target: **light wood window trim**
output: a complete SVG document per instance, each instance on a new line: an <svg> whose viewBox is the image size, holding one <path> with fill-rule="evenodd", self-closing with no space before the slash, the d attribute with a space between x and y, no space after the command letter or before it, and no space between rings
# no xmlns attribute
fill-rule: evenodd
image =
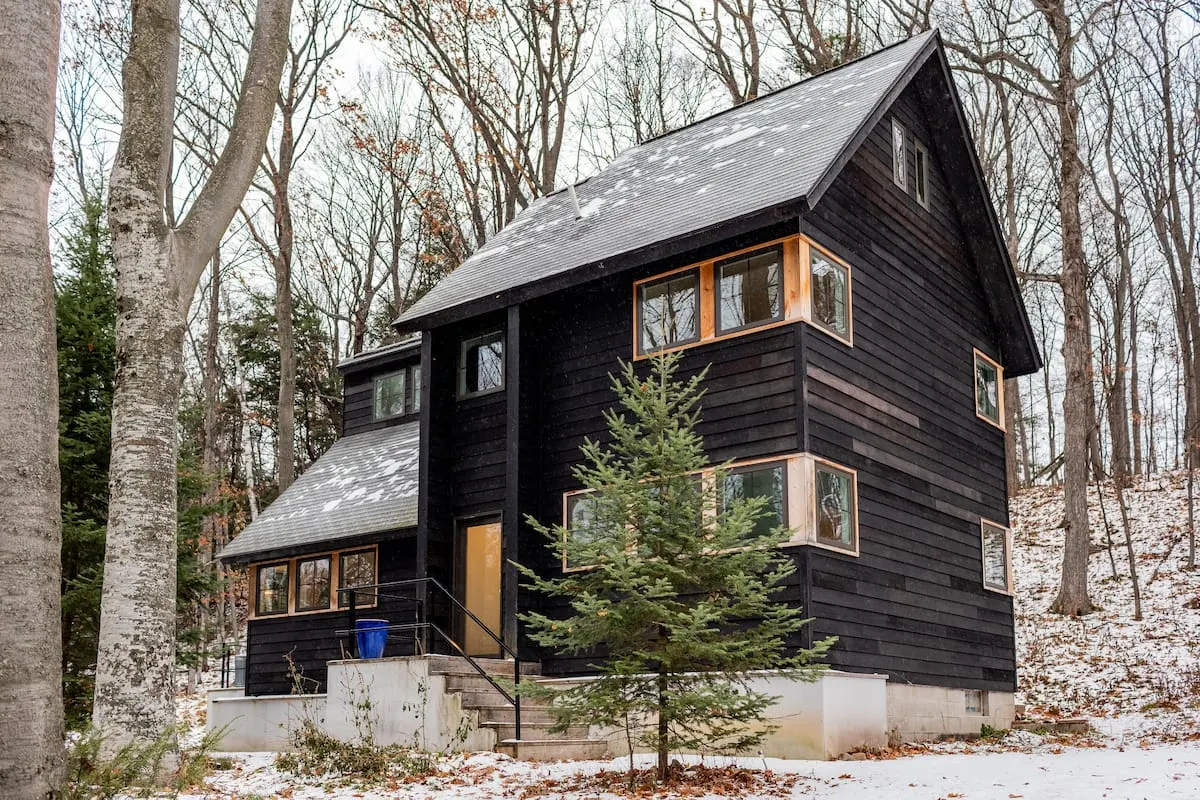
<svg viewBox="0 0 1200 800"><path fill-rule="evenodd" d="M375 580L378 584L379 564L378 545L362 547L348 548L338 551L334 555L338 579L337 590L341 590L341 559L346 556L370 552L374 554L374 562ZM349 607L339 605L340 591L334 591L333 608L344 609ZM377 606L377 599L367 603L359 603L356 598L356 608L370 608Z"/></svg>
<svg viewBox="0 0 1200 800"><path fill-rule="evenodd" d="M569 514L570 502L574 498L594 493L592 489L583 489L564 492L562 502L563 530L561 568L564 574L587 571L597 568L599 564L586 564L574 566L568 566L567 549L570 544L570 518Z"/></svg>
<svg viewBox="0 0 1200 800"><path fill-rule="evenodd" d="M713 336L722 338L749 329L754 329L786 321L787 299L786 277L787 267L784 242L773 245L765 246L750 252L714 260L710 272L710 278L713 288L713 294L710 305L714 316L714 327ZM780 286L779 309L778 313L766 319L741 325L725 330L721 328L720 309L722 300L720 274L722 267L769 252L777 253Z"/></svg>
<svg viewBox="0 0 1200 800"><path fill-rule="evenodd" d="M334 570L332 557L328 554L316 554L297 557L294 562L293 576L292 580L295 599L293 605L297 613L328 610L334 601ZM327 560L329 564L328 572L329 590L325 606L319 606L311 608L300 608L301 580L301 564L323 560Z"/></svg>
<svg viewBox="0 0 1200 800"><path fill-rule="evenodd" d="M893 183L904 192L908 193L908 172L907 168L908 134L906 126L893 116L891 122L889 144L889 150L891 154L893 170ZM896 135L898 131L901 136L902 144L899 159L897 159L896 146Z"/></svg>
<svg viewBox="0 0 1200 800"><path fill-rule="evenodd" d="M973 391L975 413L977 417L1002 431L1006 431L1005 423L1004 368L995 360L991 358L977 348L973 348L971 379ZM980 358L996 369L997 377L997 399L998 421L994 420L979 412L979 386L977 378L977 363Z"/></svg>
<svg viewBox="0 0 1200 800"><path fill-rule="evenodd" d="M634 361L640 361L658 353L670 353L802 322L853 348L853 268L848 262L806 236L793 234L720 255L714 258L682 266L634 281L632 289L632 343ZM783 262L783 317L721 333L716 330L716 270L719 263L774 247L781 247ZM640 296L642 287L690 271L698 271L700 284L699 337L671 347L644 353L641 347L641 319ZM811 265L809 248L813 248L847 271L847 336L842 336L813 320L811 297Z"/></svg>
<svg viewBox="0 0 1200 800"><path fill-rule="evenodd" d="M326 614L347 610L337 604L338 590L340 586L340 555L360 552L373 551L375 555L376 583L379 575L379 544L371 544L303 554L289 558L251 563L249 567L251 588L251 599L249 619L268 619L289 616L304 616L314 614ZM331 558L330 579L330 607L308 610L297 610L296 604L298 596L297 587L298 574L297 563L323 557ZM260 567L272 566L287 565L289 572L288 595L288 607L286 612L281 611L267 614L258 614L258 571ZM369 603L356 604L357 609L374 608L377 604L377 600Z"/></svg>
<svg viewBox="0 0 1200 800"><path fill-rule="evenodd" d="M1013 596L1013 536L1011 528L985 518L981 518L980 525L981 582L985 590L1004 595ZM1004 532L1005 562L1005 588L999 588L989 583L987 575L985 538L989 527Z"/></svg>
<svg viewBox="0 0 1200 800"><path fill-rule="evenodd" d="M805 487L808 518L805 544L839 553L856 557L860 556L859 495L857 477L857 470L825 458L809 454L805 457L806 481ZM831 470L847 474L850 479L850 489L853 502L852 527L853 547L845 547L820 540L817 533L816 472L818 465L823 465Z"/></svg>

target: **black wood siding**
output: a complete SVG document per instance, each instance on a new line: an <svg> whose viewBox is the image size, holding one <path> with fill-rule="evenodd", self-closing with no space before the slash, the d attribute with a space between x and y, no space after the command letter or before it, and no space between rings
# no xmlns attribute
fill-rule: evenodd
<svg viewBox="0 0 1200 800"><path fill-rule="evenodd" d="M348 613L343 611L252 619L248 621L247 646L246 695L290 694L292 689L287 660L289 654L306 680L304 684L309 691L324 693L327 674L326 662L342 658L344 638L334 632L348 628ZM416 578L416 537L410 537L379 542L378 569L380 583ZM360 618L384 618L394 623L412 621L412 605L398 600L382 599L378 607L359 611ZM392 633L385 650L385 656L412 654L411 642Z"/></svg>
<svg viewBox="0 0 1200 800"><path fill-rule="evenodd" d="M416 415L403 415L377 421L373 418L374 404L374 382L376 378L419 363L419 358L409 357L399 361L381 363L370 368L350 372L344 376L344 393L342 425L342 435L347 436L412 421ZM408 381L405 386L406 398L412 398L412 382Z"/></svg>
<svg viewBox="0 0 1200 800"><path fill-rule="evenodd" d="M829 662L843 670L887 672L894 680L925 684L1011 690L1016 686L1011 598L983 589L981 575L980 517L1007 523L1003 433L975 416L972 347L996 357L996 337L979 281L948 197L937 154L931 152L929 210L891 182L890 119L885 118L803 224L805 232L853 264L853 349L812 330L806 338L807 450L858 470L861 554L858 559L814 548L811 553L813 634L840 637ZM924 117L910 90L892 111L926 147L932 145Z"/></svg>

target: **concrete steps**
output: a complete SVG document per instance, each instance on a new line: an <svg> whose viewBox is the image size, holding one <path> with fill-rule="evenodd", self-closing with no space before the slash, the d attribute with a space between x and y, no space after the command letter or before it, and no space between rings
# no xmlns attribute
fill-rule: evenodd
<svg viewBox="0 0 1200 800"><path fill-rule="evenodd" d="M521 703L522 739L515 739L515 715L513 706L466 659L449 656L429 656L431 673L444 675L447 693L460 694L463 708L477 712L480 728L494 731L496 735L495 751L520 760L536 761L591 760L604 758L607 754L607 742L601 739L589 739L587 726L573 726L562 732L551 733L555 718L545 706L529 698L523 698ZM491 675L511 683L513 676L513 662L505 659L475 659ZM540 665L522 663L522 678L537 679L540 675Z"/></svg>

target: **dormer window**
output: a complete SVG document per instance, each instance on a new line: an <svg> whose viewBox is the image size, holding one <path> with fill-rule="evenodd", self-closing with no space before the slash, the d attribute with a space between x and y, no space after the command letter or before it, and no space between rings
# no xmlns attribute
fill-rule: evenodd
<svg viewBox="0 0 1200 800"><path fill-rule="evenodd" d="M414 413L420 409L420 368L418 364L376 378L374 382L374 396L373 419L377 421Z"/></svg>
<svg viewBox="0 0 1200 800"><path fill-rule="evenodd" d="M496 331L462 341L460 352L458 388L458 398L467 398L502 390L504 385L504 351L503 332Z"/></svg>
<svg viewBox="0 0 1200 800"><path fill-rule="evenodd" d="M892 147L893 179L896 185L904 191L908 191L906 151L906 131L903 125L896 119L892 119L891 125L892 129Z"/></svg>

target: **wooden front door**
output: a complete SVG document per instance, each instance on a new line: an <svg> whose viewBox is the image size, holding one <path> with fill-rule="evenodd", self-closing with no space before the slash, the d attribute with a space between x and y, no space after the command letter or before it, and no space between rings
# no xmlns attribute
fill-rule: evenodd
<svg viewBox="0 0 1200 800"><path fill-rule="evenodd" d="M502 547L501 524L499 520L467 523L460 528L458 553L458 597L468 610L496 636L501 636L501 581ZM460 615L460 641L467 654L474 656L500 656L500 647L492 637L466 615Z"/></svg>

